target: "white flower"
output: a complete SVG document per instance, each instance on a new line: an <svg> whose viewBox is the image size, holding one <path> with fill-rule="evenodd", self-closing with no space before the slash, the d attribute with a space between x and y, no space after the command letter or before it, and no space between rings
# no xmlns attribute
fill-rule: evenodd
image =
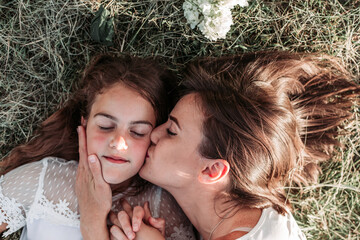
<svg viewBox="0 0 360 240"><path fill-rule="evenodd" d="M234 6L239 5L243 7L248 5L247 0L185 0L184 4L183 2L184 15L193 30L197 26L199 30L203 33L205 37L209 38L211 40L216 40L220 38L225 38L228 31L233 23L232 19L231 10Z"/></svg>
<svg viewBox="0 0 360 240"><path fill-rule="evenodd" d="M196 25L200 22L199 16L199 12L196 6L191 3L187 1L186 1L183 3L184 15L190 25L192 29L194 29Z"/></svg>

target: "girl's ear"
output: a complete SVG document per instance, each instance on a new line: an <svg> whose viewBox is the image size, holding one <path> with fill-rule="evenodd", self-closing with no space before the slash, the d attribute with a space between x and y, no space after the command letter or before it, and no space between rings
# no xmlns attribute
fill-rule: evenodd
<svg viewBox="0 0 360 240"><path fill-rule="evenodd" d="M82 115L81 117L81 125L84 127L86 127L87 121Z"/></svg>
<svg viewBox="0 0 360 240"><path fill-rule="evenodd" d="M224 179L227 176L230 169L230 165L229 164L226 160L221 159L209 160L205 160L207 161L206 165L201 173L200 172L199 178L200 182L207 184L212 184Z"/></svg>

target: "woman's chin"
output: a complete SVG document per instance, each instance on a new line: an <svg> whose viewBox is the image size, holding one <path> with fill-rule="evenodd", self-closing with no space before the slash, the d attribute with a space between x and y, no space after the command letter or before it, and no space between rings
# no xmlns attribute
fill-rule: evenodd
<svg viewBox="0 0 360 240"><path fill-rule="evenodd" d="M145 165L143 165L141 169L139 171L139 176L144 179L148 181L150 180L148 179L147 178L146 170L147 172Z"/></svg>

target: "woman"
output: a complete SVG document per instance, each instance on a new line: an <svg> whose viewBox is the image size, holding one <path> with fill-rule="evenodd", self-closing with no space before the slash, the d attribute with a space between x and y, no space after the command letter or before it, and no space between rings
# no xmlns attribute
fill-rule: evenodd
<svg viewBox="0 0 360 240"><path fill-rule="evenodd" d="M336 139L340 127L344 120L352 118L351 107L360 91L360 87L351 81L348 73L330 57L280 52L260 52L228 57L201 59L187 66L182 84L184 88L183 94L170 115L168 121L154 130L151 135L152 144L140 173L141 177L169 191L175 198L203 239L306 239L290 213L291 206L284 189L289 184L307 184L316 180L319 172L318 163L330 158L335 146L340 145ZM121 228L115 226L110 230L115 238L123 239L147 224L142 222L144 211L138 208L133 210L127 209L128 218L123 211L115 221ZM90 168L95 179L100 179L99 163L95 161ZM98 185L103 185L103 181L95 181ZM97 211L87 214L88 218ZM94 196L100 196L95 191Z"/></svg>

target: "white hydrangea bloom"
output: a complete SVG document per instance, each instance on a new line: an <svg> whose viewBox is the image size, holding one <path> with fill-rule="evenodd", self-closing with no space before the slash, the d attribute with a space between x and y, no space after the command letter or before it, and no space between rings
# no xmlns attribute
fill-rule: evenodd
<svg viewBox="0 0 360 240"><path fill-rule="evenodd" d="M232 19L231 10L234 6L239 5L242 7L248 6L247 0L185 0L184 4L183 2L184 15L193 30L197 26L199 30L203 33L205 37L209 38L211 40L216 40L220 38L225 38L228 31L233 23Z"/></svg>
<svg viewBox="0 0 360 240"><path fill-rule="evenodd" d="M184 15L190 25L192 29L194 29L196 25L200 23L198 7L194 4L193 4L188 1L186 1L183 3Z"/></svg>
<svg viewBox="0 0 360 240"><path fill-rule="evenodd" d="M230 28L233 23L230 9L225 9L222 11L217 11L217 13L212 17L204 18L204 19L198 26L199 30L208 38L211 40L216 40L219 38L225 38L227 33L230 29Z"/></svg>

